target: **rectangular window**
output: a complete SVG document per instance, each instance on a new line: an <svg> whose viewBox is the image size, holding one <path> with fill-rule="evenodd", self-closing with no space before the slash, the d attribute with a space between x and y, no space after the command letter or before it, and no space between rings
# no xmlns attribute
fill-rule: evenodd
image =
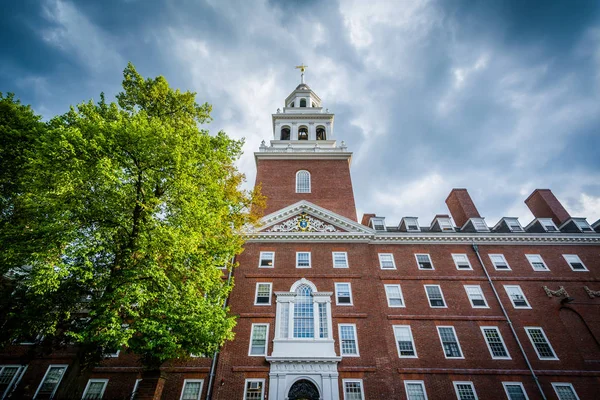
<svg viewBox="0 0 600 400"><path fill-rule="evenodd" d="M416 348L415 347L411 329L410 325L393 325L394 334L397 346L398 353L400 358L417 358Z"/></svg>
<svg viewBox="0 0 600 400"><path fill-rule="evenodd" d="M551 218L539 218L538 220L546 231L547 232L558 232L558 229Z"/></svg>
<svg viewBox="0 0 600 400"><path fill-rule="evenodd" d="M519 222L517 218L505 218L505 220L511 232L524 232L524 230Z"/></svg>
<svg viewBox="0 0 600 400"><path fill-rule="evenodd" d="M519 285L504 285L505 290L512 303L514 308L530 309L531 307L528 302L528 301Z"/></svg>
<svg viewBox="0 0 600 400"><path fill-rule="evenodd" d="M381 269L396 269L393 254L389 253L379 253L378 255Z"/></svg>
<svg viewBox="0 0 600 400"><path fill-rule="evenodd" d="M268 324L252 324L252 328L250 342L249 356L266 356L267 352Z"/></svg>
<svg viewBox="0 0 600 400"><path fill-rule="evenodd" d="M371 218L371 220L370 220L372 228L377 231L386 231L385 221L384 218Z"/></svg>
<svg viewBox="0 0 600 400"><path fill-rule="evenodd" d="M319 317L319 332L320 338L328 338L328 323L327 308L327 304L325 303L318 303Z"/></svg>
<svg viewBox="0 0 600 400"><path fill-rule="evenodd" d="M136 379L133 390L130 397L130 400L134 400L136 397L138 393L138 391L139 385L142 380L143 379Z"/></svg>
<svg viewBox="0 0 600 400"><path fill-rule="evenodd" d="M451 254L457 269L462 270L472 270L472 267L466 254Z"/></svg>
<svg viewBox="0 0 600 400"><path fill-rule="evenodd" d="M573 271L588 271L588 270L581 260L578 255L563 254L563 256L566 261L569 265Z"/></svg>
<svg viewBox="0 0 600 400"><path fill-rule="evenodd" d="M338 305L353 305L352 301L351 284L349 283L335 283L336 303Z"/></svg>
<svg viewBox="0 0 600 400"><path fill-rule="evenodd" d="M454 230L454 228L450 219L451 218L437 218L437 220L439 224L441 230L445 232L453 232Z"/></svg>
<svg viewBox="0 0 600 400"><path fill-rule="evenodd" d="M549 269L548 268L539 254L526 254L526 257L531 265L534 271L549 271Z"/></svg>
<svg viewBox="0 0 600 400"><path fill-rule="evenodd" d="M261 251L260 253L259 268L273 268L274 266L274 262L275 252L263 252Z"/></svg>
<svg viewBox="0 0 600 400"><path fill-rule="evenodd" d="M256 283L255 305L271 305L271 301L272 283Z"/></svg>
<svg viewBox="0 0 600 400"><path fill-rule="evenodd" d="M462 352L461 348L456 335L455 330L453 326L438 326L437 328L440 339L444 353L446 358L464 358Z"/></svg>
<svg viewBox="0 0 600 400"><path fill-rule="evenodd" d="M279 304L280 308L280 338L288 338L289 330L289 313L290 307L288 302L283 302Z"/></svg>
<svg viewBox="0 0 600 400"><path fill-rule="evenodd" d="M348 268L348 262L347 253L345 252L332 252L333 263L333 267L336 268Z"/></svg>
<svg viewBox="0 0 600 400"><path fill-rule="evenodd" d="M509 400L528 400L528 397L525 391L523 384L520 382L503 382L503 386L507 396Z"/></svg>
<svg viewBox="0 0 600 400"><path fill-rule="evenodd" d="M433 270L434 268L429 254L415 254L416 259L418 266L419 270Z"/></svg>
<svg viewBox="0 0 600 400"><path fill-rule="evenodd" d="M311 253L309 252L296 252L296 267L299 268L310 268L311 266Z"/></svg>
<svg viewBox="0 0 600 400"><path fill-rule="evenodd" d="M364 394L362 380L356 379L343 379L344 395L344 400L364 400Z"/></svg>
<svg viewBox="0 0 600 400"><path fill-rule="evenodd" d="M85 388L82 400L95 399L102 399L104 392L108 382L108 379L89 379Z"/></svg>
<svg viewBox="0 0 600 400"><path fill-rule="evenodd" d="M357 341L356 328L355 324L339 324L340 346L340 352L342 356L359 356Z"/></svg>
<svg viewBox="0 0 600 400"><path fill-rule="evenodd" d="M585 219L578 219L574 220L579 229L583 232L594 232L594 231L589 224Z"/></svg>
<svg viewBox="0 0 600 400"><path fill-rule="evenodd" d="M483 335L491 355L493 359L511 359L504 342L501 334L498 327L481 327L482 333Z"/></svg>
<svg viewBox="0 0 600 400"><path fill-rule="evenodd" d="M195 379L185 379L184 382L181 395L179 400L199 400L202 392L203 380Z"/></svg>
<svg viewBox="0 0 600 400"><path fill-rule="evenodd" d="M390 307L405 307L403 296L400 285L396 284L384 284L388 305Z"/></svg>
<svg viewBox="0 0 600 400"><path fill-rule="evenodd" d="M18 381L20 377L24 372L25 366L17 365L4 365L0 367L0 399L5 398L12 390Z"/></svg>
<svg viewBox="0 0 600 400"><path fill-rule="evenodd" d="M418 219L414 217L407 217L405 218L404 218L406 229L409 232L419 232L420 228L418 224Z"/></svg>
<svg viewBox="0 0 600 400"><path fill-rule="evenodd" d="M534 348L540 360L558 360L558 359L543 330L541 327L524 327Z"/></svg>
<svg viewBox="0 0 600 400"><path fill-rule="evenodd" d="M265 379L245 379L245 385L244 400L264 400L264 393Z"/></svg>
<svg viewBox="0 0 600 400"><path fill-rule="evenodd" d="M562 383L553 382L552 386L559 400L579 400L579 398L575 391L574 386L570 383Z"/></svg>
<svg viewBox="0 0 600 400"><path fill-rule="evenodd" d="M444 299L443 294L439 285L424 285L428 299L429 299L430 307L435 308L446 308L445 300Z"/></svg>
<svg viewBox="0 0 600 400"><path fill-rule="evenodd" d="M503 254L490 254L489 256L496 270L511 270Z"/></svg>
<svg viewBox="0 0 600 400"><path fill-rule="evenodd" d="M427 400L427 396L425 388L423 381L404 381L405 390L406 392L407 400Z"/></svg>
<svg viewBox="0 0 600 400"><path fill-rule="evenodd" d="M473 308L489 308L480 285L464 285L467 294Z"/></svg>
<svg viewBox="0 0 600 400"><path fill-rule="evenodd" d="M44 398L52 398L58 387L64 375L68 365L50 365L39 386L34 397L34 399L39 396Z"/></svg>
<svg viewBox="0 0 600 400"><path fill-rule="evenodd" d="M472 382L453 382L456 394L458 400L477 400L478 398L476 394L474 386Z"/></svg>

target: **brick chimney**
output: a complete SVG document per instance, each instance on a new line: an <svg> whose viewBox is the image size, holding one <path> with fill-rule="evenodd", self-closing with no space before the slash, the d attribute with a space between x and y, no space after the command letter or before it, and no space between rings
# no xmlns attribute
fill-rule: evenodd
<svg viewBox="0 0 600 400"><path fill-rule="evenodd" d="M462 227L468 219L473 218L481 218L481 217L470 196L467 190L463 188L455 188L450 193L445 202L446 202L447 206L454 221L458 227Z"/></svg>
<svg viewBox="0 0 600 400"><path fill-rule="evenodd" d="M550 189L536 189L525 201L525 203L532 213L537 218L551 218L557 226L559 226L571 217L570 215L555 196Z"/></svg>
<svg viewBox="0 0 600 400"><path fill-rule="evenodd" d="M371 218L376 217L376 214L363 214L361 222L362 225L369 226L370 220Z"/></svg>

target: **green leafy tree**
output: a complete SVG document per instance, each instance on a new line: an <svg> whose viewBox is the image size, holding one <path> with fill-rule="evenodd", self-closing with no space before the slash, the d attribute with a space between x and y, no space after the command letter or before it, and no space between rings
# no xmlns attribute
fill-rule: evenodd
<svg viewBox="0 0 600 400"><path fill-rule="evenodd" d="M106 103L103 94L99 103L83 103L50 121L27 156L24 186L19 195L19 203L27 215L20 223L4 226L0 236L6 254L1 256L2 272L11 281L10 308L2 328L4 344L24 335L43 334L55 345L66 340L79 344L85 360L95 364L103 352L123 346L140 356L146 367L157 367L168 359L196 354L210 354L231 338L235 320L222 305L231 288L220 267L232 268L231 259L242 250L243 239L240 233L244 226L255 223L263 200L259 193L240 190L243 177L233 165L241 153L242 142L230 139L223 131L213 136L199 126L210 121L210 105L196 103L194 93L171 89L163 76L146 80L129 64L124 71L123 92L117 95L117 103Z"/></svg>

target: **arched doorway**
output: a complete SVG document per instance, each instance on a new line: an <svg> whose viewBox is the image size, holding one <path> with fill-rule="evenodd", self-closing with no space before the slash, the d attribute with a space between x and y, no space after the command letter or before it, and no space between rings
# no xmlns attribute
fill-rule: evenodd
<svg viewBox="0 0 600 400"><path fill-rule="evenodd" d="M315 384L310 381L305 379L301 379L294 383L290 389L288 395L288 400L320 400L319 392Z"/></svg>

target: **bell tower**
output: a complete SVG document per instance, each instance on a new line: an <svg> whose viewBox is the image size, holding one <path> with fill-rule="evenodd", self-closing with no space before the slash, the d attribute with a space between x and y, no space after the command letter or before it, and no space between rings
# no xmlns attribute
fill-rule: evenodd
<svg viewBox="0 0 600 400"><path fill-rule="evenodd" d="M272 119L273 138L268 145L263 140L258 151L254 153L257 167L256 184L262 184L262 192L267 198L266 215L302 200L306 200L355 221L357 220L350 172L351 154L343 141L338 145L334 132L334 114L322 106L322 100L304 81L304 72L307 67L302 65L296 68L301 69L301 82L285 99L283 109L278 108Z"/></svg>

